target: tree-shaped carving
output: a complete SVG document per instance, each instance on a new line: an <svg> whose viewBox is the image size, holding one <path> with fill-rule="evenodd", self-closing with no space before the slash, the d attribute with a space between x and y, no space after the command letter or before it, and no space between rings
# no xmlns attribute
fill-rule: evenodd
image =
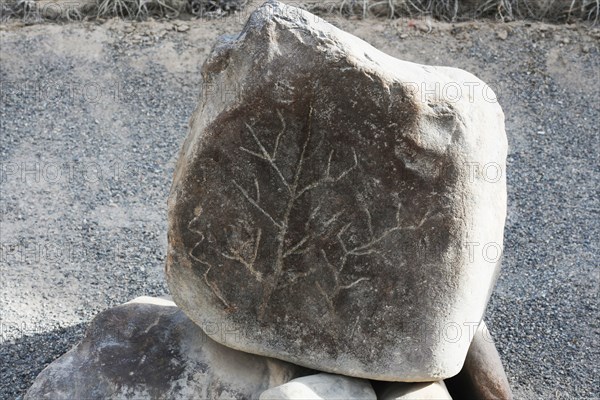
<svg viewBox="0 0 600 400"><path fill-rule="evenodd" d="M397 203L395 218L395 224L380 233L376 234L373 226L371 213L365 204L363 207L368 234L365 240L349 249L343 237L344 233L352 226L352 223L347 223L337 232L336 237L342 252L341 256L335 266L330 260L326 251L322 249L321 251L326 264L332 275L333 279L333 286L327 290L322 286L320 282L315 283L318 289L326 300L330 313L335 314L334 302L341 291L349 289L370 278L362 277L346 284L342 280L342 274L350 256L357 256L376 255L386 261L388 261L386 256L380 249L378 245L393 233L402 230L412 230L420 228L430 216L427 212L416 224L410 225L403 223L401 215L401 204Z"/></svg>
<svg viewBox="0 0 600 400"><path fill-rule="evenodd" d="M268 172L268 189L264 189L266 175L257 175L231 179L232 191L238 193L247 210L239 212L235 221L228 223L226 240L219 240L211 236L212 232L195 229L195 221L203 218L199 214L189 223L189 229L201 236L189 255L205 266L204 281L218 299L230 310L236 309L210 276L214 263L225 262L243 269L262 289L262 297L258 306L258 319L262 321L275 291L295 284L299 279L307 277L320 268L320 275L332 278L316 284L316 288L323 296L328 310L334 313L336 299L340 293L372 279L345 272L350 257L375 256L388 263L381 244L391 235L401 230L420 228L427 218L427 214L413 226L402 219L400 200L396 201L395 219L389 228L374 227L367 202L360 200L366 218L359 218L354 211L346 210L341 203L328 207L327 202L338 184L342 185L360 167L356 149L350 146L350 157L336 157L335 150L326 148L324 136L313 133L313 109L310 105L305 120L297 131L290 132L281 111L276 111L281 125L275 135L261 134L255 126L246 123L240 152L262 166L262 173ZM292 268L291 256L302 255L310 250L319 256L319 265L311 265L308 270L298 272ZM270 251L268 264L260 250L268 244ZM203 258L195 253L205 253L209 248L213 257ZM284 141L293 149L290 154L283 151ZM277 193L278 206L274 206L270 196ZM355 230L352 240L345 236L351 229ZM302 202L310 192L312 197L310 202ZM272 137L270 145L265 144ZM210 238L206 242L205 233ZM334 244L325 246L325 242Z"/></svg>
<svg viewBox="0 0 600 400"><path fill-rule="evenodd" d="M277 113L281 122L281 129L276 137L272 150L268 151L256 133L253 127L246 123L246 127L256 146L256 150L240 146L242 151L267 164L283 188L287 198L283 211L280 215L274 215L260 204L260 188L257 180L255 180L254 197L234 179L233 184L250 204L273 225L277 232L276 238L277 248L274 267L269 276L263 280L263 298L259 308L259 318L263 317L272 294L278 286L286 265L286 260L291 256L303 251L303 247L307 245L312 236L308 228L303 237L295 243L286 246L286 239L289 232L290 216L295 206L301 197L308 192L322 185L339 181L345 178L358 164L357 154L353 148L353 163L339 174L332 176L331 169L331 164L334 151L329 152L327 163L320 178L303 186L299 184L306 166L308 148L313 136L312 127L313 109L310 105L304 129L304 139L291 177L286 177L278 165L278 157L281 139L286 132L286 123L279 110ZM319 213L319 206L310 213L307 224Z"/></svg>

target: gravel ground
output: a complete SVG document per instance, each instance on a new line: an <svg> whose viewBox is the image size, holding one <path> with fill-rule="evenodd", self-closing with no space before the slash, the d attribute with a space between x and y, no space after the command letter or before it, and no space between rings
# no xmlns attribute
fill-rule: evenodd
<svg viewBox="0 0 600 400"><path fill-rule="evenodd" d="M163 276L166 242L166 201L175 159L200 90L199 68L218 34L239 32L243 17L215 21L161 22L125 22L113 19L100 24L87 22L25 26L15 21L1 26L0 238L1 246L0 330L0 399L21 398L38 372L79 340L88 321L100 311L142 295L161 295L168 292ZM599 233L598 166L598 130L600 95L599 31L579 25L561 26L519 22L503 25L487 22L445 24L422 21L351 21L332 16L326 18L393 56L416 62L461 67L479 76L493 86L506 113L510 150L508 161L509 204L503 269L487 314L488 325L495 337L517 399L599 398L598 241Z"/></svg>

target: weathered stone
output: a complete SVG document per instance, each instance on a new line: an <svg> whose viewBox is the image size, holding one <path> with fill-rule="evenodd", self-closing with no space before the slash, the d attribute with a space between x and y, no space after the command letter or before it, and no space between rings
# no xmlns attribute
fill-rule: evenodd
<svg viewBox="0 0 600 400"><path fill-rule="evenodd" d="M451 394L458 399L489 400L513 400L513 395L499 355L485 322L481 322L476 332L470 347L463 367L458 375L447 380L446 383Z"/></svg>
<svg viewBox="0 0 600 400"><path fill-rule="evenodd" d="M369 381L365 380L338 375L320 373L295 379L285 384L267 390L260 395L260 400L338 400L342 399L353 400L377 400L376 395Z"/></svg>
<svg viewBox="0 0 600 400"><path fill-rule="evenodd" d="M390 383L382 390L378 397L379 400L452 400L452 399L443 381L437 382L409 383ZM468 399L466 396L464 399Z"/></svg>
<svg viewBox="0 0 600 400"><path fill-rule="evenodd" d="M83 15L90 12L93 8L98 6L94 0L84 0L75 2L68 0L36 0L32 7L37 17L41 17L52 20L63 19L82 19Z"/></svg>
<svg viewBox="0 0 600 400"><path fill-rule="evenodd" d="M301 374L301 368L281 361L244 353L224 347L207 337L171 300L143 297L99 314L92 322L83 341L41 372L24 398L31 400L50 399L54 400L97 399L256 399L265 389L285 383Z"/></svg>
<svg viewBox="0 0 600 400"><path fill-rule="evenodd" d="M380 380L436 381L459 373L470 343L468 335L453 332L457 328L468 332L471 321L480 321L496 277L506 209L504 169L507 146L502 112L488 87L473 75L458 69L424 66L397 60L308 13L273 1L264 4L251 17L240 35L217 43L202 70L203 88L201 101L191 120L190 131L181 150L169 199L169 245L166 275L175 301L199 326L219 319L246 333L233 344L220 334L211 335L215 340L241 350L283 359L327 372Z"/></svg>

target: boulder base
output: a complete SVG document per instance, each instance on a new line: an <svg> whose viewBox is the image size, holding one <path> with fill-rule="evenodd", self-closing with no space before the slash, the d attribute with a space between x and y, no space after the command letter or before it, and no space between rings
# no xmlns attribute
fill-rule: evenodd
<svg viewBox="0 0 600 400"><path fill-rule="evenodd" d="M81 343L43 370L25 396L25 400L122 399L188 399L197 398L214 400L219 399L256 399L265 389L283 384L301 375L302 368L281 361L243 353L225 347L210 339L169 300L143 297L101 313L94 319Z"/></svg>

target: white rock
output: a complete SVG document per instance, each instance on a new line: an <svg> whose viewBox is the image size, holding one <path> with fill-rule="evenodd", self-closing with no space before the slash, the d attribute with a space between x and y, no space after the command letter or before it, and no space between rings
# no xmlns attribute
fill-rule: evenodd
<svg viewBox="0 0 600 400"><path fill-rule="evenodd" d="M377 400L376 395L369 381L350 377L322 373L303 377L295 379L285 384L270 389L264 392L260 396L260 400Z"/></svg>
<svg viewBox="0 0 600 400"><path fill-rule="evenodd" d="M443 381L438 382L422 383L392 383L384 389L379 397L379 400L453 400L447 389Z"/></svg>

